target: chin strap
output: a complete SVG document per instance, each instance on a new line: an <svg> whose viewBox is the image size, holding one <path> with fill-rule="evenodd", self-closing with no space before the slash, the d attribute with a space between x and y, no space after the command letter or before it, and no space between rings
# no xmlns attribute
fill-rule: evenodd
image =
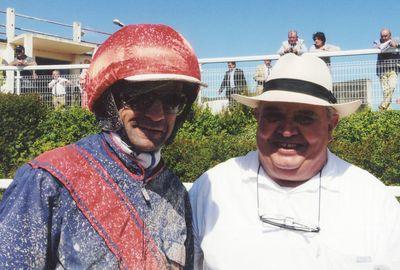
<svg viewBox="0 0 400 270"><path fill-rule="evenodd" d="M145 168L147 170L151 170L155 168L157 166L161 159L161 151L160 149L156 151L152 152L140 152L132 150L130 146L126 143L118 133L112 132L111 133L112 137L115 142L119 145L124 152L132 156L137 160L139 164Z"/></svg>

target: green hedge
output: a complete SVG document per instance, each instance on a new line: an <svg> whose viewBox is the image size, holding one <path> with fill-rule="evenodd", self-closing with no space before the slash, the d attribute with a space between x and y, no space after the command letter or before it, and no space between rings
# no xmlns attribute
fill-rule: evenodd
<svg viewBox="0 0 400 270"><path fill-rule="evenodd" d="M193 116L187 120L178 133L173 143L167 146L163 150L163 157L167 163L184 182L192 182L205 171L219 163L236 156L243 155L255 148L255 136L256 126L255 121L250 110L239 107L230 112L225 112L218 115L213 115L209 109L202 110L195 106Z"/></svg>
<svg viewBox="0 0 400 270"><path fill-rule="evenodd" d="M49 111L45 118L39 124L37 128L39 132L42 136L32 144L32 149L33 157L36 156L45 151L72 143L86 136L100 132L100 129L94 116L90 111L77 107L73 107L69 108L61 108Z"/></svg>
<svg viewBox="0 0 400 270"><path fill-rule="evenodd" d="M42 120L45 119L48 112L47 108L40 103L39 95L24 95L18 96L10 94L0 94L0 177L11 177L16 168L32 157L34 149L32 147L32 143L39 139L41 135L37 127Z"/></svg>
<svg viewBox="0 0 400 270"><path fill-rule="evenodd" d="M0 112L3 116L0 143L1 169L0 178L12 176L18 166L42 152L53 148L73 142L85 136L99 131L95 119L91 113L80 108L60 109L55 110L47 109L39 103L36 96L22 96L0 95ZM248 108L239 107L232 111L213 116L209 109L202 110L194 106L194 111L178 133L173 143L163 148L163 157L172 170L186 182L192 182L202 173L213 166L232 157L243 155L256 148L255 138L256 124L251 112ZM330 146L331 150L341 157L371 172L385 183L390 185L399 184L400 176L400 111L372 112L368 110L342 120L334 133L334 140Z"/></svg>
<svg viewBox="0 0 400 270"><path fill-rule="evenodd" d="M340 122L334 133L334 140L329 148L336 154L351 163L356 164L372 173L383 181L387 185L400 185L400 111L387 111L383 113L367 111L363 111L352 116L344 119Z"/></svg>

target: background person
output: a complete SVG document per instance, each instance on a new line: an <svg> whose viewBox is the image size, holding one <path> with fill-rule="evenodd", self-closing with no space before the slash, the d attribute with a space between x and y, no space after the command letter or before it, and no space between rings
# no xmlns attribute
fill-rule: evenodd
<svg viewBox="0 0 400 270"><path fill-rule="evenodd" d="M254 77L253 75L253 79L257 82L256 91L256 93L257 95L262 94L263 90L263 87L264 83L267 79L270 73L272 68L271 61L270 59L265 59L263 64L257 66L257 67Z"/></svg>
<svg viewBox="0 0 400 270"><path fill-rule="evenodd" d="M66 102L66 89L71 83L68 79L61 77L60 76L60 71L58 70L53 70L52 73L52 80L48 85L48 87L52 90L53 102L53 106L57 108L57 107L64 106Z"/></svg>
<svg viewBox="0 0 400 270"><path fill-rule="evenodd" d="M340 51L340 47L329 44L326 43L326 38L324 33L322 32L317 32L315 33L314 33L312 39L313 37L314 44L310 47L309 52L314 52L325 51L329 52L336 51ZM331 63L330 58L331 57L321 57L322 60L329 65Z"/></svg>
<svg viewBox="0 0 400 270"><path fill-rule="evenodd" d="M17 45L15 49L15 57L13 61L8 64L11 66L23 67L30 66L36 66L37 64L33 58L26 55L24 46L20 45ZM38 78L36 74L35 70L22 70L20 73L21 77L22 75L21 82L21 93L23 93L32 92L35 87L34 83L33 83L32 79L36 79Z"/></svg>
<svg viewBox="0 0 400 270"><path fill-rule="evenodd" d="M236 68L236 62L228 62L227 67L228 65L228 70L225 74L222 82L217 94L221 94L225 88L225 94L229 102L229 107L232 107L234 102L232 98L231 97L232 94L238 93L242 93L246 90L247 84L243 71L242 69Z"/></svg>
<svg viewBox="0 0 400 270"><path fill-rule="evenodd" d="M161 157L161 149L164 144L171 141L190 110L201 85L198 60L188 42L172 28L162 25L143 24L126 26L109 37L96 52L88 72L88 83L86 87L89 99L88 107L100 121L102 132L85 138L73 144L44 153L20 168L17 172L12 183L6 191L0 204L0 269L193 269L193 244L191 220L191 210L187 192L180 180L165 165ZM158 53L142 54L149 51Z"/></svg>
<svg viewBox="0 0 400 270"><path fill-rule="evenodd" d="M303 39L298 39L298 34L296 30L291 30L289 31L288 32L288 39L285 41L283 41L281 46L279 50L278 49L278 54L282 56L283 55L287 53L293 53L297 55L300 55L308 51L305 43Z"/></svg>
<svg viewBox="0 0 400 270"><path fill-rule="evenodd" d="M374 41L373 47L380 49L382 53L378 54L377 58L376 73L380 80L381 86L383 90L383 100L379 106L379 110L382 111L387 110L391 104L393 93L396 87L397 83L397 79L398 73L400 69L400 53L396 52L385 52L391 48L395 48L399 47L400 40L392 38L391 31L385 28L381 30L380 35L380 39Z"/></svg>
<svg viewBox="0 0 400 270"><path fill-rule="evenodd" d="M400 207L395 197L390 194L382 182L366 171L344 161L329 151L327 147L332 138L332 133L340 118L350 115L361 105L360 101L338 104L332 93L332 79L327 65L320 59L310 54L299 56L287 53L277 61L265 85L263 94L253 97L234 95L235 100L254 109L258 127L256 135L257 150L240 157L231 159L207 171L196 181L189 192L192 205L195 246L195 269L296 269L305 270L378 269L400 269Z"/></svg>
<svg viewBox="0 0 400 270"><path fill-rule="evenodd" d="M0 93L2 89L1 89L4 84L5 84L6 78L6 74L4 70L0 70ZM8 64L6 60L4 59L3 58L1 54L0 56L0 66L7 66Z"/></svg>
<svg viewBox="0 0 400 270"><path fill-rule="evenodd" d="M82 69L82 70L79 77L79 86L81 97L81 104L83 108L86 108L87 106L87 94L85 88L87 77L87 69ZM84 59L83 64L90 64L92 60L88 59Z"/></svg>

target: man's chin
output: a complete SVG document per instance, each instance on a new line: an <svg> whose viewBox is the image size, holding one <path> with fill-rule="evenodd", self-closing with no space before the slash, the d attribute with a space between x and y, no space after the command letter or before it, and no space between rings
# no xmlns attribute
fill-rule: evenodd
<svg viewBox="0 0 400 270"><path fill-rule="evenodd" d="M162 145L163 144L133 144L132 146L135 151L142 152L154 152L160 149Z"/></svg>
<svg viewBox="0 0 400 270"><path fill-rule="evenodd" d="M271 166L270 170L274 172L275 176L279 178L280 179L295 180L298 175L299 171L301 168L304 160L298 159L296 159L292 157L293 158L281 159L272 159L271 162L270 166Z"/></svg>

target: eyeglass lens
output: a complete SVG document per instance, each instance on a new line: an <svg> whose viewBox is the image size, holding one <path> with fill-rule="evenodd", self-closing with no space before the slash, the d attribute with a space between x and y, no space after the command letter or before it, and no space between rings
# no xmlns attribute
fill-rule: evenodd
<svg viewBox="0 0 400 270"><path fill-rule="evenodd" d="M179 115L183 110L187 101L186 95L182 93L159 93L147 93L142 95L136 96L131 97L124 101L125 105L135 110L145 111L151 107L154 103L157 100L161 101L163 106L164 112L168 114L175 114Z"/></svg>

